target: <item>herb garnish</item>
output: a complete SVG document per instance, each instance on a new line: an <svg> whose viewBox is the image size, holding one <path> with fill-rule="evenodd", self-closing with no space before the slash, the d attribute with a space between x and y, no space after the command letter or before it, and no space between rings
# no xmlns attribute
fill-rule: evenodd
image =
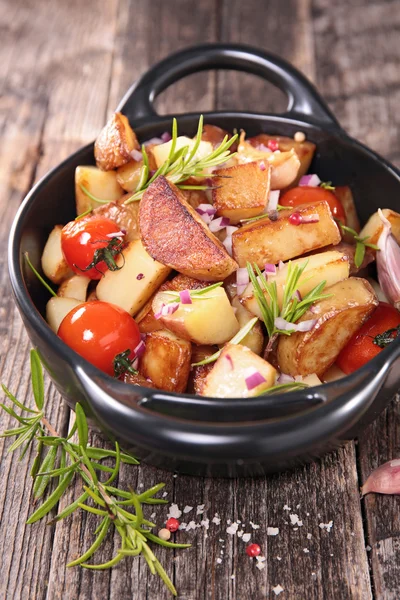
<svg viewBox="0 0 400 600"><path fill-rule="evenodd" d="M400 325L393 328L389 329L375 336L372 340L374 344L381 348L384 348L393 342L398 336L400 332Z"/></svg>
<svg viewBox="0 0 400 600"><path fill-rule="evenodd" d="M262 396L267 395L278 392L286 392L304 389L311 386L307 384L302 382L297 382L293 381L295 382L291 382L284 384L278 384L271 387L266 390L260 392L255 396Z"/></svg>
<svg viewBox="0 0 400 600"><path fill-rule="evenodd" d="M308 259L301 265L293 265L289 260L286 281L284 288L282 307L279 307L277 287L276 282L268 282L257 265L253 264L247 263L247 268L250 280L253 285L254 295L258 304L268 333L269 339L264 355L265 359L271 350L276 339L279 334L286 335L291 335L292 331L283 330L276 328L275 323L276 318L280 317L291 323L296 323L305 313L313 303L329 297L330 296L321 294L326 284L326 280L321 282L300 300L296 295L300 279L308 263Z"/></svg>
<svg viewBox="0 0 400 600"><path fill-rule="evenodd" d="M203 297L210 292L222 286L224 282L218 282L208 286L204 288L192 290L188 290L191 299L208 299ZM180 301L180 292L168 290L161 293L171 296L172 298L170 302Z"/></svg>
<svg viewBox="0 0 400 600"><path fill-rule="evenodd" d="M335 186L333 186L331 181L327 181L329 182L321 182L319 186L320 187L327 190L332 191L333 191L336 189Z"/></svg>
<svg viewBox="0 0 400 600"><path fill-rule="evenodd" d="M220 145L212 152L208 155L197 159L196 154L200 144L203 130L203 116L200 115L197 132L192 148L188 145L176 150L176 144L178 136L177 118L173 118L171 147L167 159L150 178L149 163L148 156L144 144L142 147L143 163L141 177L135 193L126 200L123 204L128 204L132 202L140 200L146 190L152 182L160 176L164 176L171 182L178 185L191 177L213 177L206 171L227 161L228 156L234 156L229 151L230 146L237 140L237 134L230 138L226 135ZM185 185L184 189L199 189L206 190L209 186L191 185Z"/></svg>
<svg viewBox="0 0 400 600"><path fill-rule="evenodd" d="M46 418L43 373L38 351L31 350L31 381L36 408L32 409L20 403L3 384L3 391L12 403L12 407L0 406L19 423L18 427L4 432L0 437L17 437L8 450L22 449L21 459L32 445L36 446L37 453L30 473L34 479L33 496L35 501L42 499L51 482L58 482L54 489L28 519L27 524L35 523L47 515L58 503L75 479L81 479L83 493L74 501L63 509L50 523L55 523L80 509L100 516L100 522L94 533L95 541L82 556L69 563L68 567L79 565L85 568L97 570L110 568L127 556L141 555L146 561L151 572L159 575L173 595L178 594L170 579L148 544L152 542L170 548L187 548L191 544L176 544L162 540L148 529L156 525L144 518L142 504L166 504L165 500L154 497L164 486L163 482L139 494L114 487L113 482L118 477L121 463L135 465L139 462L128 454L121 452L119 445L115 442L115 451L90 446L88 442L88 425L84 411L80 403L75 406L75 421L66 437L60 436ZM87 562L101 545L109 530L115 528L121 539L121 547L112 559L102 564L91 564ZM116 460L113 467L103 465L100 460L110 458ZM97 473L106 472L107 480L101 481ZM72 437L77 432L78 442L72 442Z"/></svg>
<svg viewBox="0 0 400 600"><path fill-rule="evenodd" d="M349 233L353 236L356 243L356 249L354 257L354 262L356 267L360 268L363 262L365 256L366 246L375 250L379 250L379 247L377 245L366 242L371 237L367 236L360 238L358 233L353 229L349 227L344 225L339 221L340 228L345 232Z"/></svg>
<svg viewBox="0 0 400 600"><path fill-rule="evenodd" d="M74 264L74 266L84 273L93 268L104 276L104 272L97 268L97 265L102 262L105 262L109 271L116 271L121 269L124 265L125 260L122 265L118 266L115 261L116 256L120 255L124 258L122 251L125 245L121 239L117 237L114 237L109 240L97 240L92 243L97 243L105 241L108 244L104 247L96 249L94 253L92 262L83 269Z"/></svg>
<svg viewBox="0 0 400 600"><path fill-rule="evenodd" d="M232 344L239 344L248 334L251 331L258 320L258 316L253 318L247 324L243 326L235 336L227 343ZM191 367L201 366L209 364L216 361L219 357L221 355L222 349L220 349L212 355L201 361L196 363L192 363Z"/></svg>
<svg viewBox="0 0 400 600"><path fill-rule="evenodd" d="M54 298L58 295L56 293L51 287L44 279L35 268L30 260L28 252L25 252L24 255L25 260L29 267L38 279Z"/></svg>
<svg viewBox="0 0 400 600"><path fill-rule="evenodd" d="M113 360L114 376L118 378L128 372L133 375L138 375L138 370L134 369L132 365L135 359L129 359L132 350L128 349L116 355Z"/></svg>

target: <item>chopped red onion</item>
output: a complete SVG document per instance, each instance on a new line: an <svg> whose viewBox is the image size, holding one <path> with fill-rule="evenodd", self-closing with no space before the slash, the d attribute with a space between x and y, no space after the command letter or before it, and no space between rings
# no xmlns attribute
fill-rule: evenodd
<svg viewBox="0 0 400 600"><path fill-rule="evenodd" d="M234 232L238 230L238 227L232 226L228 226L227 225L226 230L227 235L232 236Z"/></svg>
<svg viewBox="0 0 400 600"><path fill-rule="evenodd" d="M259 165L260 166L260 170L263 171L267 170L266 169L265 163L262 160Z"/></svg>
<svg viewBox="0 0 400 600"><path fill-rule="evenodd" d="M302 297L300 292L301 291L297 290L293 293L293 298L298 298L296 299L300 302L302 301Z"/></svg>
<svg viewBox="0 0 400 600"><path fill-rule="evenodd" d="M142 161L143 157L142 152L138 151L137 149L133 149L130 154L131 154L132 158L137 162L138 162Z"/></svg>
<svg viewBox="0 0 400 600"><path fill-rule="evenodd" d="M195 209L197 213L201 215L206 214L212 217L214 216L216 212L216 208L215 208L211 205L210 204L202 203Z"/></svg>
<svg viewBox="0 0 400 600"><path fill-rule="evenodd" d="M159 319L163 316L166 316L171 315L179 309L180 303L176 302L175 302L167 304L163 304L158 312L154 314L154 318L158 320Z"/></svg>
<svg viewBox="0 0 400 600"><path fill-rule="evenodd" d="M233 370L234 368L233 360L232 359L230 355L228 354L226 354L225 357L228 361L230 364L230 369Z"/></svg>
<svg viewBox="0 0 400 600"><path fill-rule="evenodd" d="M294 377L295 381L297 382L301 382L303 381L303 377L300 375L298 375Z"/></svg>
<svg viewBox="0 0 400 600"><path fill-rule="evenodd" d="M378 240L377 245L379 249L376 254L377 270L379 283L383 292L396 309L400 310L400 247L392 233L391 223L386 218L380 209L378 212L383 224L383 230Z"/></svg>
<svg viewBox="0 0 400 600"><path fill-rule="evenodd" d="M249 275L247 269L248 268L239 268L236 272L237 294L240 295L244 292L246 288L249 283Z"/></svg>
<svg viewBox="0 0 400 600"><path fill-rule="evenodd" d="M209 228L211 232L215 233L221 230L230 225L230 221L229 218L223 217L218 217L211 222Z"/></svg>
<svg viewBox="0 0 400 600"><path fill-rule="evenodd" d="M111 239L114 238L123 238L125 234L123 231L117 231L115 232L109 233L104 236Z"/></svg>
<svg viewBox="0 0 400 600"><path fill-rule="evenodd" d="M164 143L162 139L158 137L154 137L144 142L144 146L146 147L149 145L159 145L163 143Z"/></svg>
<svg viewBox="0 0 400 600"><path fill-rule="evenodd" d="M276 210L277 208L279 198L280 194L280 190L271 190L269 194L268 200L267 211L268 213Z"/></svg>
<svg viewBox="0 0 400 600"><path fill-rule="evenodd" d="M232 237L231 235L227 235L227 236L223 242L222 242L227 251L230 256L232 256L233 249L232 246Z"/></svg>
<svg viewBox="0 0 400 600"><path fill-rule="evenodd" d="M317 322L317 319L306 320L299 323L291 323L287 321L281 317L276 317L274 323L275 327L280 330L285 331L292 331L305 332L309 331L314 327Z"/></svg>
<svg viewBox="0 0 400 600"><path fill-rule="evenodd" d="M143 273L139 273L136 278L137 280L141 280L146 277L145 276Z"/></svg>
<svg viewBox="0 0 400 600"><path fill-rule="evenodd" d="M318 214L316 213L314 214L313 214L305 216L301 215L301 222L304 223L315 223L319 222L320 218Z"/></svg>
<svg viewBox="0 0 400 600"><path fill-rule="evenodd" d="M278 266L278 270L283 270L281 269L285 268L285 264L281 261L279 261Z"/></svg>
<svg viewBox="0 0 400 600"><path fill-rule="evenodd" d="M257 149L261 151L271 153L272 151L271 149L266 146L262 143L261 143L257 145Z"/></svg>
<svg viewBox="0 0 400 600"><path fill-rule="evenodd" d="M400 459L394 459L383 464L376 469L371 473L362 487L361 490L362 495L365 495L371 492L386 494L400 494Z"/></svg>
<svg viewBox="0 0 400 600"><path fill-rule="evenodd" d="M135 347L134 352L135 357L138 358L144 353L145 349L145 345L144 341L140 341L138 345Z"/></svg>
<svg viewBox="0 0 400 600"><path fill-rule="evenodd" d="M213 218L213 217L206 213L202 213L204 214L199 214L200 218L208 225L212 222Z"/></svg>
<svg viewBox="0 0 400 600"><path fill-rule="evenodd" d="M276 381L277 384L286 384L295 382L295 378L289 375L284 373L280 373L280 374Z"/></svg>
<svg viewBox="0 0 400 600"><path fill-rule="evenodd" d="M161 136L161 140L165 143L171 141L172 137L170 133L168 132L164 132Z"/></svg>
<svg viewBox="0 0 400 600"><path fill-rule="evenodd" d="M262 384L266 382L266 380L262 374L257 370L253 368L249 368L248 370L248 374L245 378L245 380L246 386L249 391Z"/></svg>
<svg viewBox="0 0 400 600"><path fill-rule="evenodd" d="M308 174L310 175L305 175L301 177L299 182L299 186L304 186L317 187L321 184L321 179L315 174Z"/></svg>
<svg viewBox="0 0 400 600"><path fill-rule="evenodd" d="M180 292L179 291L180 300L182 304L192 304L192 301L189 290L188 291L187 289Z"/></svg>
<svg viewBox="0 0 400 600"><path fill-rule="evenodd" d="M264 267L265 274L271 274L275 275L277 271L276 267L274 264L270 263L266 263Z"/></svg>

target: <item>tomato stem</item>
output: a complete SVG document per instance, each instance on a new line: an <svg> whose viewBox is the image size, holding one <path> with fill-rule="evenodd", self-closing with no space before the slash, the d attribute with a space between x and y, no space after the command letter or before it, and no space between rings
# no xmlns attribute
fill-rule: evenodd
<svg viewBox="0 0 400 600"><path fill-rule="evenodd" d="M138 371L132 367L134 360L130 359L131 350L129 349L116 355L113 361L113 364L115 377L119 377L127 372L128 372L134 375L138 375Z"/></svg>
<svg viewBox="0 0 400 600"><path fill-rule="evenodd" d="M100 262L105 262L109 270L112 271L120 270L124 265L118 266L115 261L115 257L120 254L124 259L122 252L124 245L123 241L119 237L114 237L110 240L97 240L91 243L100 243L104 242L108 244L105 247L96 249L94 253L92 262L87 267L83 269L75 265L73 266L83 272L88 271L93 268L104 276L104 273L96 267Z"/></svg>

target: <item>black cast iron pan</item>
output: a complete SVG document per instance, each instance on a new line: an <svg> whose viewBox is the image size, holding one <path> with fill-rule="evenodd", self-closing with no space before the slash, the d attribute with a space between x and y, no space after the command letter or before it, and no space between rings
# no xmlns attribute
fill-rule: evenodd
<svg viewBox="0 0 400 600"><path fill-rule="evenodd" d="M399 386L400 339L395 341L362 369L337 382L289 394L249 399L216 399L168 393L124 384L102 373L68 348L48 327L43 317L47 294L23 263L23 253L28 251L36 267L40 267L40 256L49 232L55 223L65 223L74 218L74 169L79 164L94 164L92 143L77 152L43 178L27 196L16 217L9 239L9 270L14 296L33 345L38 348L48 371L60 392L72 407L77 400L107 434L118 439L139 457L157 466L190 474L218 476L246 476L281 470L315 458L353 437L384 408ZM318 144L312 168L324 180L333 180L336 185L351 185L362 223L381 206L397 209L400 192L400 175L393 166L346 134L315 89L302 74L280 58L260 50L240 45L205 45L191 48L170 56L153 67L127 92L118 109L127 115L140 140L144 141L170 129L173 116L159 116L154 109L153 100L165 88L186 75L206 69L234 69L258 75L279 87L289 98L285 114L276 115L233 112L213 112L204 114L205 122L218 125L229 131L242 128L250 135L265 133L293 136L297 130L305 131L308 139ZM192 113L178 116L180 134L194 135L199 115Z"/></svg>

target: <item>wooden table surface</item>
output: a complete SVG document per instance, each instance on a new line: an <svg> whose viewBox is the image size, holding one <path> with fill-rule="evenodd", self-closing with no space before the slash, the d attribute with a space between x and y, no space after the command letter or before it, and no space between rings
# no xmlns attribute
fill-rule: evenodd
<svg viewBox="0 0 400 600"><path fill-rule="evenodd" d="M45 0L0 0L0 72L1 84L0 115L0 228L2 293L0 299L1 380L23 401L30 393L28 355L30 345L11 296L6 264L7 237L17 206L35 181L45 172L83 144L93 140L130 84L154 62L179 48L197 43L217 41L250 43L279 54L301 69L317 86L346 130L400 166L400 2L376 0L287 0L283 2L248 0L175 0L168 2L141 0L70 0L66 2ZM170 502L195 507L184 521L209 519L210 526L179 533L179 541L192 541L192 549L174 552L162 549L157 553L176 585L180 600L263 600L277 597L272 589L279 584L284 590L278 598L301 600L396 599L400 597L400 498L371 495L360 502L359 488L372 469L384 461L400 456L398 425L400 414L396 399L359 440L309 466L272 477L253 480L206 480L174 475L146 466L124 468L120 484L139 488L164 480ZM10 440L0 440L0 599L127 600L157 600L170 597L158 579L149 575L146 564L130 558L111 571L99 572L65 568L66 563L89 546L95 516L76 515L48 528L45 522L23 526L32 508L30 496L29 456L21 462L7 452ZM251 76L225 72L194 75L170 89L157 100L158 111L177 114L188 110L243 109L270 111L285 107L282 94ZM259 571L245 554L245 542L226 532L228 520L242 520L266 557L266 567ZM53 422L62 429L70 417L60 397L47 379L47 394ZM110 538L98 558L105 560L111 557L116 541ZM156 511L156 522L162 525L168 509L162 507ZM0 430L10 426L7 414L0 414ZM292 525L289 514L297 514L303 526ZM267 536L267 527L279 527L279 535ZM196 506L205 504L205 514L196 517ZM222 518L219 526L211 522L216 512ZM261 525L258 530L249 529L249 521ZM333 522L330 532L319 524Z"/></svg>

